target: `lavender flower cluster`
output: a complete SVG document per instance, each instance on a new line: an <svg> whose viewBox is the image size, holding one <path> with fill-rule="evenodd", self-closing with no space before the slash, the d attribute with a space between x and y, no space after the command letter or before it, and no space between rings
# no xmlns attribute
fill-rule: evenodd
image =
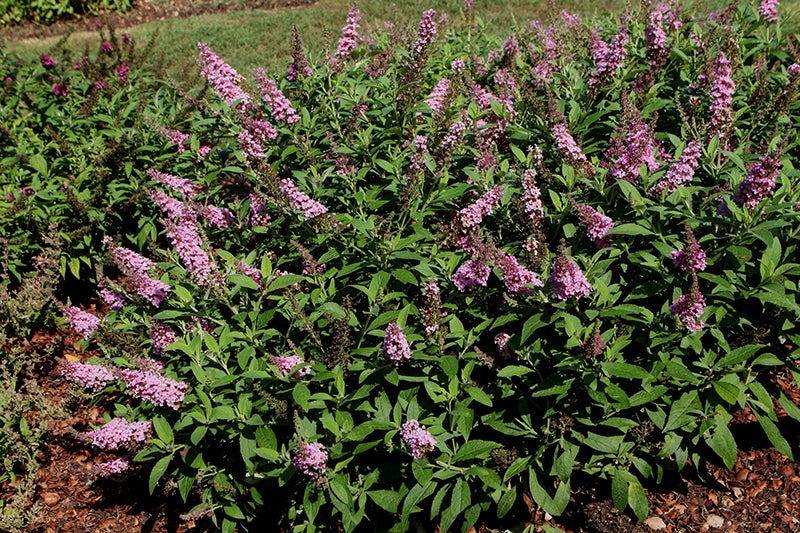
<svg viewBox="0 0 800 533"><path fill-rule="evenodd" d="M116 417L101 427L94 430L81 434L81 438L96 447L103 449L109 450L128 449L131 445L146 441L152 435L152 421L128 422L124 417Z"/></svg>
<svg viewBox="0 0 800 533"><path fill-rule="evenodd" d="M401 328L395 321L387 325L384 339L381 350L384 356L398 366L403 362L411 359L412 353L406 337Z"/></svg>
<svg viewBox="0 0 800 533"><path fill-rule="evenodd" d="M281 190L286 196L292 206L297 209L303 212L305 220L308 220L328 212L326 207L320 203L312 199L307 195L298 189L296 185L289 179L285 178L279 184Z"/></svg>
<svg viewBox="0 0 800 533"><path fill-rule="evenodd" d="M401 437L411 456L415 459L421 459L435 449L436 441L432 434L426 430L425 426L422 426L417 420L411 419L404 423L401 427Z"/></svg>
<svg viewBox="0 0 800 533"><path fill-rule="evenodd" d="M292 459L292 463L297 471L314 479L319 487L324 484L324 476L327 471L327 464L328 454L323 444L319 443L306 443L300 442Z"/></svg>
<svg viewBox="0 0 800 533"><path fill-rule="evenodd" d="M586 296L592 291L592 287L578 266L562 252L555 259L549 280L552 289L556 297L563 301L567 300L572 297L579 298L582 296Z"/></svg>

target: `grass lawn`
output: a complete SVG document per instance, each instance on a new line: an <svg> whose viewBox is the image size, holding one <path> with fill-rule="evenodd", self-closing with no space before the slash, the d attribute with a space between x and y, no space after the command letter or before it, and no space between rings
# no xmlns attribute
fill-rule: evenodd
<svg viewBox="0 0 800 533"><path fill-rule="evenodd" d="M165 75L183 81L199 81L199 70L196 66L197 42L206 42L226 61L242 72L250 72L252 68L261 67L272 73L282 72L290 58L289 39L292 25L297 27L312 58L319 57L326 46L334 47L349 10L350 0L322 0L310 6L211 14L148 23L123 30L133 36L142 48L151 39L155 39L152 53L147 60L151 68L165 68ZM522 25L528 19L548 19L562 10L588 17L625 11L627 2L619 0L580 1L478 0L475 4L476 11L488 30L506 36L509 28ZM463 2L459 0L396 0L373 1L359 3L362 15L362 37L382 28L384 21L392 20L414 26L424 10L432 8L439 13L447 13L452 21L461 17ZM58 37L2 43L7 51L32 61L57 43ZM68 42L77 51L98 45L95 32L80 32L71 35ZM687 9L701 13L724 6L724 0L699 0L686 2ZM782 3L781 10L784 20L792 17L800 0Z"/></svg>

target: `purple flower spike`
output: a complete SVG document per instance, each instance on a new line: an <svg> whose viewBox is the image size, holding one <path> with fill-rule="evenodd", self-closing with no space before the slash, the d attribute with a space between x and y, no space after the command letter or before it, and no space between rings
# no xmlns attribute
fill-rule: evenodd
<svg viewBox="0 0 800 533"><path fill-rule="evenodd" d="M549 280L556 297L564 301L573 296L577 298L588 295L592 291L592 287L577 265L563 253L556 257Z"/></svg>
<svg viewBox="0 0 800 533"><path fill-rule="evenodd" d="M324 479L324 475L327 471L326 462L328 458L328 454L323 444L319 443L305 443L301 442L298 447L292 460L293 465L297 471L310 477L315 480L318 486L322 486Z"/></svg>
<svg viewBox="0 0 800 533"><path fill-rule="evenodd" d="M417 420L411 419L402 425L401 430L401 436L409 452L414 459L420 459L424 457L433 450L436 444L435 438Z"/></svg>
<svg viewBox="0 0 800 533"><path fill-rule="evenodd" d="M680 250L676 250L671 253L672 258L675 265L682 270L687 270L694 273L706 270L706 254L701 248L687 221L685 225L686 237L684 247Z"/></svg>
<svg viewBox="0 0 800 533"><path fill-rule="evenodd" d="M141 443L150 438L152 431L152 421L128 422L124 417L116 417L101 427L92 431L81 434L82 438L94 446L102 449L111 450L115 450L127 448L136 443Z"/></svg>
<svg viewBox="0 0 800 533"><path fill-rule="evenodd" d="M695 276L689 293L681 296L669 306L670 314L678 317L689 331L694 332L700 331L705 325L704 321L700 320L705 307L705 301L703 296L700 292L698 282Z"/></svg>
<svg viewBox="0 0 800 533"><path fill-rule="evenodd" d="M342 34L338 42L337 49L331 61L331 66L335 68L339 66L340 62L347 59L352 51L356 46L359 35L358 31L361 18L360 11L355 3L353 3L349 12L346 23L343 29Z"/></svg>
<svg viewBox="0 0 800 533"><path fill-rule="evenodd" d="M744 181L740 183L734 197L737 202L744 205L747 209L752 210L762 201L766 198L771 195L776 185L776 181L781 169L782 165L779 154L775 153L771 153L763 156L750 169Z"/></svg>
<svg viewBox="0 0 800 533"><path fill-rule="evenodd" d="M396 322L392 322L387 326L382 348L382 353L397 366L403 362L411 359L411 349L401 327Z"/></svg>

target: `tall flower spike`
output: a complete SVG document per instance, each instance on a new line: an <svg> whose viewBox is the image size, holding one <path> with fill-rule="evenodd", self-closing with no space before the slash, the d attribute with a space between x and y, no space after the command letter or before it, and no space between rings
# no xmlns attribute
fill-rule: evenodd
<svg viewBox="0 0 800 533"><path fill-rule="evenodd" d="M207 80L216 94L231 107L243 112L252 106L252 101L249 95L237 85L244 79L232 67L223 61L204 43L197 43L201 54L200 62L201 66L201 73Z"/></svg>
<svg viewBox="0 0 800 533"><path fill-rule="evenodd" d="M602 214L590 206L575 202L575 206L578 211L581 221L587 226L586 231L587 235L598 248L603 248L608 246L608 239L606 235L614 227L614 221L609 217Z"/></svg>
<svg viewBox="0 0 800 533"><path fill-rule="evenodd" d="M412 353L405 335L403 334L402 329L395 321L387 325L387 326L382 348L382 353L397 366L403 362L411 359Z"/></svg>
<svg viewBox="0 0 800 533"><path fill-rule="evenodd" d="M592 166L575 141L571 133L566 124L558 122L552 126L551 131L556 143L557 148L562 154L567 163L575 167L585 167L591 171Z"/></svg>
<svg viewBox="0 0 800 533"><path fill-rule="evenodd" d="M497 185L486 193L471 205L459 211L459 217L463 231L471 231L477 229L484 216L491 214L494 208L500 201L503 197L505 189L502 185Z"/></svg>
<svg viewBox="0 0 800 533"><path fill-rule="evenodd" d="M759 13L761 17L769 22L773 23L777 23L779 20L778 9L780 4L778 0L761 0L759 8Z"/></svg>
<svg viewBox="0 0 800 533"><path fill-rule="evenodd" d="M122 247L111 247L110 252L117 266L127 277L128 281L137 293L147 301L158 308L165 299L172 288L168 285L148 276L148 271L154 268L154 263L148 259L132 251ZM103 242L107 244L110 243L110 238L106 237Z"/></svg>
<svg viewBox="0 0 800 533"><path fill-rule="evenodd" d="M113 372L104 366L85 363L81 363L74 361L67 361L60 365L61 375L67 380L78 384L86 388L98 391L115 379Z"/></svg>
<svg viewBox="0 0 800 533"><path fill-rule="evenodd" d="M683 270L687 270L694 273L706 270L706 255L699 244L687 220L685 223L685 242L684 247L680 250L676 250L671 253L674 265Z"/></svg>
<svg viewBox="0 0 800 533"><path fill-rule="evenodd" d="M288 66L286 79L290 81L296 81L300 78L306 78L312 76L313 72L310 67L305 53L302 39L294 25L292 31L292 37L291 52L292 60Z"/></svg>
<svg viewBox="0 0 800 533"><path fill-rule="evenodd" d="M263 100L269 107L274 118L278 121L284 121L289 124L293 124L299 121L300 119L290 102L275 84L275 82L268 77L262 67L254 69L255 78L259 85Z"/></svg>
<svg viewBox="0 0 800 533"><path fill-rule="evenodd" d="M709 136L719 135L721 140L727 138L733 119L732 109L735 84L732 78L731 64L724 53L720 51L715 59L712 76L710 95L712 100L710 107L711 116L708 128Z"/></svg>
<svg viewBox="0 0 800 533"><path fill-rule="evenodd" d="M281 181L279 186L281 190L286 196L290 203L294 208L303 211L305 221L328 212L326 207L320 203L311 199L309 196L299 190L295 184L290 179L286 178Z"/></svg>
<svg viewBox="0 0 800 533"><path fill-rule="evenodd" d="M339 66L341 62L347 59L352 51L356 46L359 35L358 31L359 27L359 23L361 18L360 11L355 3L353 3L350 10L335 52L330 62L331 66L335 68Z"/></svg>
<svg viewBox="0 0 800 533"><path fill-rule="evenodd" d="M782 166L779 153L775 152L763 155L758 162L752 165L744 181L740 183L734 195L735 200L750 210L754 209L759 203L772 194Z"/></svg>
<svg viewBox="0 0 800 533"><path fill-rule="evenodd" d="M418 29L418 35L417 39L412 47L412 52L416 60L426 53L428 47L435 39L437 31L437 25L433 18L435 14L435 10L431 9L423 13Z"/></svg>
<svg viewBox="0 0 800 533"><path fill-rule="evenodd" d="M562 252L555 259L549 280L554 293L557 298L564 301L573 296L577 298L588 295L591 291L592 287L577 265Z"/></svg>
<svg viewBox="0 0 800 533"><path fill-rule="evenodd" d="M663 178L647 192L651 195L657 195L665 191L670 193L676 190L681 186L692 181L699 159L702 154L700 142L695 141L691 141L687 145L678 159L672 164Z"/></svg>
<svg viewBox="0 0 800 533"><path fill-rule="evenodd" d="M705 301L703 296L700 292L697 276L693 275L693 280L689 293L681 296L669 306L670 314L678 317L688 330L694 332L700 331L705 325L704 321L700 320L705 308Z"/></svg>
<svg viewBox="0 0 800 533"><path fill-rule="evenodd" d="M126 385L128 392L141 399L147 400L155 406L167 406L177 411L189 387L187 383L164 377L154 372L130 369L121 369L119 373L120 378Z"/></svg>
<svg viewBox="0 0 800 533"><path fill-rule="evenodd" d="M74 330L87 340L96 332L103 320L93 314L83 311L79 308L74 306L61 306L64 316Z"/></svg>
<svg viewBox="0 0 800 533"><path fill-rule="evenodd" d="M108 450L115 450L127 448L136 443L141 443L147 440L151 436L153 424L150 420L138 422L128 422L124 417L116 417L101 427L94 430L81 434L81 438L96 447Z"/></svg>

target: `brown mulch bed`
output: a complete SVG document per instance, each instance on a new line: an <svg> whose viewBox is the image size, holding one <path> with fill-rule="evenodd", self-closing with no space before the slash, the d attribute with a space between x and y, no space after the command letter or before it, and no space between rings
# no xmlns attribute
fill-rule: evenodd
<svg viewBox="0 0 800 533"><path fill-rule="evenodd" d="M48 26L30 23L0 29L0 40L17 40L58 36L77 31L93 31L100 25L107 25L117 29L126 28L148 22L206 14L259 9L300 6L313 4L317 0L251 0L243 1L195 0L137 0L134 8L123 14L111 12L94 15L89 15L74 19L56 22Z"/></svg>

